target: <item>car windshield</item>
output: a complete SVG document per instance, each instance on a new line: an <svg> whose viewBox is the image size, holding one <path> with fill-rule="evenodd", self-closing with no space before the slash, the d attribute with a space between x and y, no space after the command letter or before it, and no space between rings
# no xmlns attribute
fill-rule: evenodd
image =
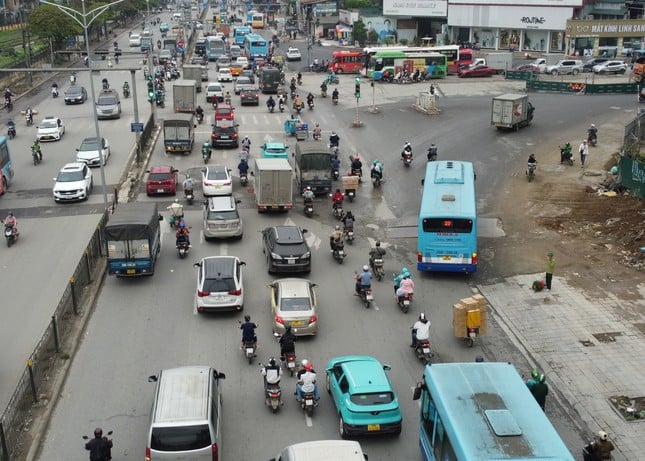
<svg viewBox="0 0 645 461"><path fill-rule="evenodd" d="M243 84L247 84L251 83L250 80L246 77L238 77L237 84L239 85Z"/></svg>
<svg viewBox="0 0 645 461"><path fill-rule="evenodd" d="M217 92L222 91L221 87L219 86L212 85L208 87L207 91L210 92Z"/></svg>
<svg viewBox="0 0 645 461"><path fill-rule="evenodd" d="M269 153L283 153L287 150L285 148L279 147L269 147L265 148L265 151Z"/></svg>
<svg viewBox="0 0 645 461"><path fill-rule="evenodd" d="M238 219L238 213L234 210L229 211L209 211L208 213L207 220L233 220Z"/></svg>
<svg viewBox="0 0 645 461"><path fill-rule="evenodd" d="M354 394L349 397L353 404L365 406L374 405L380 405L392 403L394 400L394 396L392 392L385 392L383 393L374 393Z"/></svg>
<svg viewBox="0 0 645 461"><path fill-rule="evenodd" d="M311 310L311 304L309 298L283 298L280 309L282 311L294 312L301 311L307 311Z"/></svg>
<svg viewBox="0 0 645 461"><path fill-rule="evenodd" d="M228 176L225 170L217 169L219 170L209 169L207 173L207 179L210 180L224 180L228 179Z"/></svg>
<svg viewBox="0 0 645 461"><path fill-rule="evenodd" d="M80 171L64 171L59 173L57 178L57 182L72 182L81 181L84 179L83 172L79 170Z"/></svg>
<svg viewBox="0 0 645 461"><path fill-rule="evenodd" d="M204 282L202 291L209 292L227 292L235 290L235 284L234 280L230 278L224 279L205 279Z"/></svg>
<svg viewBox="0 0 645 461"><path fill-rule="evenodd" d="M99 148L99 144L95 138L93 139L85 139L82 143L79 149L81 151L91 151L98 150Z"/></svg>
<svg viewBox="0 0 645 461"><path fill-rule="evenodd" d="M170 174L168 173L150 173L149 178L149 180L156 181L160 181L169 180L170 178Z"/></svg>
<svg viewBox="0 0 645 461"><path fill-rule="evenodd" d="M220 134L230 134L235 132L235 128L231 126L221 125L219 125L214 128L214 132Z"/></svg>
<svg viewBox="0 0 645 461"><path fill-rule="evenodd" d="M72 95L76 94L80 94L82 91L81 87L75 86L71 87L65 92L68 94Z"/></svg>
<svg viewBox="0 0 645 461"><path fill-rule="evenodd" d="M56 120L45 120L41 122L40 127L41 128L46 129L57 128L57 124Z"/></svg>
<svg viewBox="0 0 645 461"><path fill-rule="evenodd" d="M100 97L97 102L97 105L116 105L117 101L115 97L111 96L107 97Z"/></svg>
<svg viewBox="0 0 645 461"><path fill-rule="evenodd" d="M227 108L220 108L215 112L219 115L227 115L232 113L232 110Z"/></svg>
<svg viewBox="0 0 645 461"><path fill-rule="evenodd" d="M201 424L199 425L176 426L170 427L155 427L152 432L150 447L151 449L163 452L180 452L197 450L202 448L207 447L211 444L209 428L207 424Z"/></svg>

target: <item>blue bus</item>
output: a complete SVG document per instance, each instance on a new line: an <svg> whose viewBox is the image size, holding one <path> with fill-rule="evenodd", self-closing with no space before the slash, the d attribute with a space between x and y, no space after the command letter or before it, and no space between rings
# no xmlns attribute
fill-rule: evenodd
<svg viewBox="0 0 645 461"><path fill-rule="evenodd" d="M545 414L512 364L488 362L444 363L427 365L424 370L423 381L418 384L414 394L414 399L421 399L419 443L422 457L425 461L443 460L458 461L491 460L542 460L575 461L573 457Z"/></svg>
<svg viewBox="0 0 645 461"><path fill-rule="evenodd" d="M268 46L268 42L258 34L247 34L244 38L244 53L250 61L258 58L265 59L268 57L269 48Z"/></svg>
<svg viewBox="0 0 645 461"><path fill-rule="evenodd" d="M421 271L437 271L474 273L477 267L477 222L474 167L472 163L459 161L435 161L427 164L418 223L417 269Z"/></svg>
<svg viewBox="0 0 645 461"><path fill-rule="evenodd" d="M6 192L14 176L14 172L11 160L8 144L8 140L6 136L0 136L0 171L2 176L0 183L0 195Z"/></svg>
<svg viewBox="0 0 645 461"><path fill-rule="evenodd" d="M234 29L234 43L239 46L241 47L244 45L245 39L245 35L250 34L251 32L251 27L247 26L239 26Z"/></svg>
<svg viewBox="0 0 645 461"><path fill-rule="evenodd" d="M221 56L226 55L226 45L224 41L220 38L216 36L208 36L206 39L206 50L207 56L209 61L216 61Z"/></svg>

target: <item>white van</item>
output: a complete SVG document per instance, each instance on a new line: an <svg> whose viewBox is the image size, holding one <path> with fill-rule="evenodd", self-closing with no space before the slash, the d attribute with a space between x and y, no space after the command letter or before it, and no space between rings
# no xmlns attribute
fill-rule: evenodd
<svg viewBox="0 0 645 461"><path fill-rule="evenodd" d="M317 441L305 442L291 445L283 449L281 453L275 458L273 458L269 461L367 461L368 457L363 452L359 443L355 441L341 440L323 440Z"/></svg>
<svg viewBox="0 0 645 461"><path fill-rule="evenodd" d="M212 461L217 454L221 454L221 409L220 380L225 378L225 375L208 366L187 366L163 370L156 376L149 377L149 382L157 382L151 413L151 420L147 437L145 459L152 460Z"/></svg>

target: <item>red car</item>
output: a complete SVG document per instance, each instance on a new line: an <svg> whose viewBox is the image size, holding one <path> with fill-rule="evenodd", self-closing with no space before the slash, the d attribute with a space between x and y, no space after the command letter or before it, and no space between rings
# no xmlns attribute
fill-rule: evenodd
<svg viewBox="0 0 645 461"><path fill-rule="evenodd" d="M483 65L479 65L472 68L460 69L459 73L459 77L465 78L468 77L486 77L498 74L496 70L490 67Z"/></svg>
<svg viewBox="0 0 645 461"><path fill-rule="evenodd" d="M170 194L174 196L176 193L178 178L177 174L178 170L171 166L165 165L163 166L155 166L148 170L148 176L146 182L146 193L148 196L162 194Z"/></svg>
<svg viewBox="0 0 645 461"><path fill-rule="evenodd" d="M515 71L534 72L540 72L540 71L539 67L533 64L523 64L521 65L520 65L514 69Z"/></svg>
<svg viewBox="0 0 645 461"><path fill-rule="evenodd" d="M234 112L234 108L227 104L219 103L215 109L214 117L215 121L226 120L234 121Z"/></svg>

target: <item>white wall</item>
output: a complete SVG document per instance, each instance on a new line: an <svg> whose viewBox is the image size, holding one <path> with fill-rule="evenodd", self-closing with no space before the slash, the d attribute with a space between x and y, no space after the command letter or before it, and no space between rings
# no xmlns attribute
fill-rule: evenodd
<svg viewBox="0 0 645 461"><path fill-rule="evenodd" d="M514 29L533 29L556 30L566 30L566 20L572 18L573 8L553 8L508 6L494 5L490 6L478 5L455 5L451 4L448 13L448 24L452 26L475 27L494 27Z"/></svg>

